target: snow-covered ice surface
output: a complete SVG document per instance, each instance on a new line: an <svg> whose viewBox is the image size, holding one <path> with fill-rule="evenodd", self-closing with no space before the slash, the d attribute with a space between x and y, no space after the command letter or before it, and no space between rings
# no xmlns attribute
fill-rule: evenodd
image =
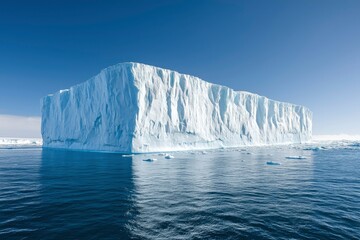
<svg viewBox="0 0 360 240"><path fill-rule="evenodd" d="M42 144L42 139L36 138L0 138L0 149L10 149L17 148L15 149L22 148L41 148Z"/></svg>
<svg viewBox="0 0 360 240"><path fill-rule="evenodd" d="M83 83L47 96L42 99L42 134L44 147L102 151L111 151L129 153L137 153L182 150L211 149L225 147L235 147L247 145L259 145L300 143L310 141L312 134L312 114L310 110L304 107L282 102L274 101L259 95L241 91L235 91L227 87L209 83L198 78L173 71L137 63L123 63L112 66L101 71L98 75Z"/></svg>

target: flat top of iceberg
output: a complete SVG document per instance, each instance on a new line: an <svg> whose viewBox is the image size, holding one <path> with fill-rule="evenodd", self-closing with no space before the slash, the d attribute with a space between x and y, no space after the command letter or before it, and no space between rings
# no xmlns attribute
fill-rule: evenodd
<svg viewBox="0 0 360 240"><path fill-rule="evenodd" d="M50 97L56 94L62 94L71 90L72 88L81 86L82 85L86 82L94 79L98 76L109 71L112 71L117 69L130 68L137 71L147 69L147 70L151 70L152 69L156 71L160 71L171 72L179 75L184 76L183 80L188 80L188 81L192 80L204 82L207 84L209 84L234 91L239 92L243 94L256 96L266 98L264 99L268 99L270 98L246 91L235 90L229 87L222 85L208 82L198 77L191 75L177 72L177 71L159 67L154 66L142 63L134 62L122 62L124 63L119 63L105 68L100 71L100 73L91 78L84 82L75 85L67 89L63 89L56 92L55 93L46 95L46 97ZM272 100L271 98L272 101L290 105L304 108L310 111L308 108L301 105L299 105L282 101Z"/></svg>

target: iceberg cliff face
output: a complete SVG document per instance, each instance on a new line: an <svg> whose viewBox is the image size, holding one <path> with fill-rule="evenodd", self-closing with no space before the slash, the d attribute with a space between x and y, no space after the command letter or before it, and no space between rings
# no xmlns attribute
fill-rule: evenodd
<svg viewBox="0 0 360 240"><path fill-rule="evenodd" d="M311 139L312 131L312 113L307 108L287 103L274 101L262 96L246 92L236 91L226 87L209 83L198 78L173 71L137 63L123 63L102 70L100 74L83 83L47 96L42 99L42 125L43 147L101 151L134 152L134 153L227 147L234 147L246 145L256 145L306 142Z"/></svg>

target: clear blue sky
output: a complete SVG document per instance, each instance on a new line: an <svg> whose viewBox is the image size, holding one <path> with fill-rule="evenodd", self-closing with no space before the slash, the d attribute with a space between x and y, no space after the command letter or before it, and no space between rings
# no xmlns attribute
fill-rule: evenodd
<svg viewBox="0 0 360 240"><path fill-rule="evenodd" d="M0 114L40 116L39 100L42 96L84 81L96 74L103 68L121 62L129 61L140 62L167 68L197 76L211 82L226 85L237 90L244 90L260 94L276 100L285 101L307 106L314 112L314 134L332 134L341 133L360 134L360 0L304 0L292 1L288 0L240 1L233 0L181 1L98 1L94 0L68 1L0 1Z"/></svg>

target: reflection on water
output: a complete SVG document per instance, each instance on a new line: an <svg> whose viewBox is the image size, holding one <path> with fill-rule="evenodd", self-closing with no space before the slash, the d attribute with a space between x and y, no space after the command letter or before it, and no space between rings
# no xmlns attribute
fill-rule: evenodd
<svg viewBox="0 0 360 240"><path fill-rule="evenodd" d="M75 152L55 150L0 150L0 239L194 239L234 239L245 238L268 239L312 239L355 239L360 237L360 225L358 216L360 211L360 151L335 148L329 151L305 151L300 148L282 147L211 151L205 153L199 152L173 153L175 159L167 159L159 154L124 157L118 154ZM300 156L307 156L307 159L286 159L286 156ZM146 162L142 159L151 157L159 160L152 162ZM268 165L269 160L281 165Z"/></svg>
<svg viewBox="0 0 360 240"><path fill-rule="evenodd" d="M158 239L174 236L185 239L193 237L205 239L214 238L228 238L251 237L278 238L295 226L293 220L303 225L310 224L310 220L300 218L310 215L312 202L300 197L311 184L313 177L313 160L311 154L306 161L289 161L284 158L292 154L292 150L286 151L282 149L262 149L255 148L248 151L239 152L235 151L210 152L205 155L201 154L174 154L176 158L168 161L159 155L157 162L151 163L140 161L144 157L136 156L133 161L134 181L136 188L136 206L139 210L134 220L139 226L133 230L133 234L144 239L149 233ZM282 163L278 166L270 166L266 165L267 160ZM294 233L292 237L301 237L301 234ZM291 215L292 221L288 220Z"/></svg>
<svg viewBox="0 0 360 240"><path fill-rule="evenodd" d="M131 159L124 159L116 154L106 154L44 150L27 152L22 151L17 154L9 152L6 160L1 162L0 173L2 177L1 186L6 185L12 189L1 188L1 195L0 224L1 233L8 238L13 236L17 238L26 237L33 239L55 238L68 239L83 239L109 237L125 238L129 237L129 229L126 224L131 220L133 203L132 196L133 191L132 166ZM10 198L10 192L20 196ZM9 197L3 194L4 190L9 192ZM18 166L18 170L12 166ZM4 223L6 218L8 222Z"/></svg>
<svg viewBox="0 0 360 240"><path fill-rule="evenodd" d="M44 150L42 154L42 163L40 168L41 198L44 219L46 219L46 223L45 228L55 228L51 234L55 237L60 233L63 238L79 238L85 235L100 238L108 236L110 232L112 236L123 237L128 236L129 232L125 224L131 219L133 202L132 197L133 190L132 167L131 159L123 159L116 154L107 154L59 151Z"/></svg>

